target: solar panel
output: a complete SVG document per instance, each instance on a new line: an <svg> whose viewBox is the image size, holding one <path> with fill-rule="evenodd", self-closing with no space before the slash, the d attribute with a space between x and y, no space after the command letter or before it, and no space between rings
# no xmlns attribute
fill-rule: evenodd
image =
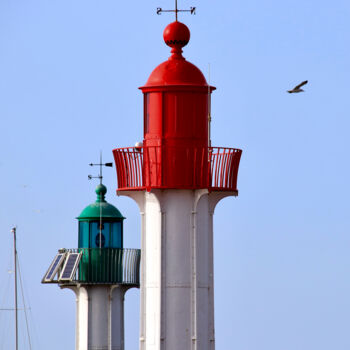
<svg viewBox="0 0 350 350"><path fill-rule="evenodd" d="M46 282L51 282L56 274L59 268L62 264L64 260L64 258L66 254L64 253L60 253L56 255L47 272L44 277L43 281Z"/></svg>
<svg viewBox="0 0 350 350"><path fill-rule="evenodd" d="M69 254L66 259L65 263L59 278L59 281L71 281L78 266L81 256L82 253L69 253Z"/></svg>

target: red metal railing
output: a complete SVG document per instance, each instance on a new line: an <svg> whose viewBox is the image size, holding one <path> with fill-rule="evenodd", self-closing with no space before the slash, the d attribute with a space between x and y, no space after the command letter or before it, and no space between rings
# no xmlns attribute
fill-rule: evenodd
<svg viewBox="0 0 350 350"><path fill-rule="evenodd" d="M137 148L129 147L127 148L121 148L113 150L113 153L115 161L117 174L118 184L118 190L140 190L145 188L143 181L143 148L141 147Z"/></svg>
<svg viewBox="0 0 350 350"><path fill-rule="evenodd" d="M220 147L200 148L185 148L181 149L177 148L171 148L164 146L149 146L136 148L131 147L127 148L120 148L113 150L116 166L118 182L118 190L139 190L155 188L184 188L188 189L207 188L210 190L225 191L237 191L237 178L240 159L242 151L238 149Z"/></svg>
<svg viewBox="0 0 350 350"><path fill-rule="evenodd" d="M209 147L210 159L210 165L209 178L210 188L213 190L230 190L237 191L237 180L239 164L241 156L242 151L239 149L228 148L218 147Z"/></svg>

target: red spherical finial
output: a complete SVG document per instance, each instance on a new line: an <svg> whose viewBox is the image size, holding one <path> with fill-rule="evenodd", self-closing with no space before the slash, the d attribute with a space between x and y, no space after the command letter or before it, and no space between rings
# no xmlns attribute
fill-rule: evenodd
<svg viewBox="0 0 350 350"><path fill-rule="evenodd" d="M163 33L163 37L166 44L171 47L173 48L172 53L177 54L181 54L182 51L181 48L187 45L189 41L190 37L190 32L187 26L180 22L176 21L174 22L169 24L165 29Z"/></svg>

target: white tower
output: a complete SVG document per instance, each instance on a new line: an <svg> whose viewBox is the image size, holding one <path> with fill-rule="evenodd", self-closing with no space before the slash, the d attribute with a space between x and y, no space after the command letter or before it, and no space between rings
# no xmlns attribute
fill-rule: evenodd
<svg viewBox="0 0 350 350"><path fill-rule="evenodd" d="M177 21L168 25L164 31L164 40L172 49L170 58L154 69L145 86L141 87L144 97L144 138L142 147L114 149L118 181L118 194L132 197L139 206L142 222L141 245L141 301L140 350L213 350L215 346L214 323L213 248L213 215L216 204L225 196L237 196L237 173L242 150L210 146L210 97L214 87L209 86L200 70L182 57L182 47L189 42L190 32L185 25Z"/></svg>

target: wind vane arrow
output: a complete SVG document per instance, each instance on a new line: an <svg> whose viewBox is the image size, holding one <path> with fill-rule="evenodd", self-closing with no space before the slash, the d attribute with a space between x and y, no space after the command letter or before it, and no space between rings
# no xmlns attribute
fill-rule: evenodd
<svg viewBox="0 0 350 350"><path fill-rule="evenodd" d="M195 14L196 7L190 7L190 9L188 10L182 10L178 9L177 2L177 0L175 0L175 9L173 10L163 10L162 8L158 7L156 11L156 12L159 16L162 12L174 12L175 14L175 20L178 21L178 12L190 12L191 14Z"/></svg>

